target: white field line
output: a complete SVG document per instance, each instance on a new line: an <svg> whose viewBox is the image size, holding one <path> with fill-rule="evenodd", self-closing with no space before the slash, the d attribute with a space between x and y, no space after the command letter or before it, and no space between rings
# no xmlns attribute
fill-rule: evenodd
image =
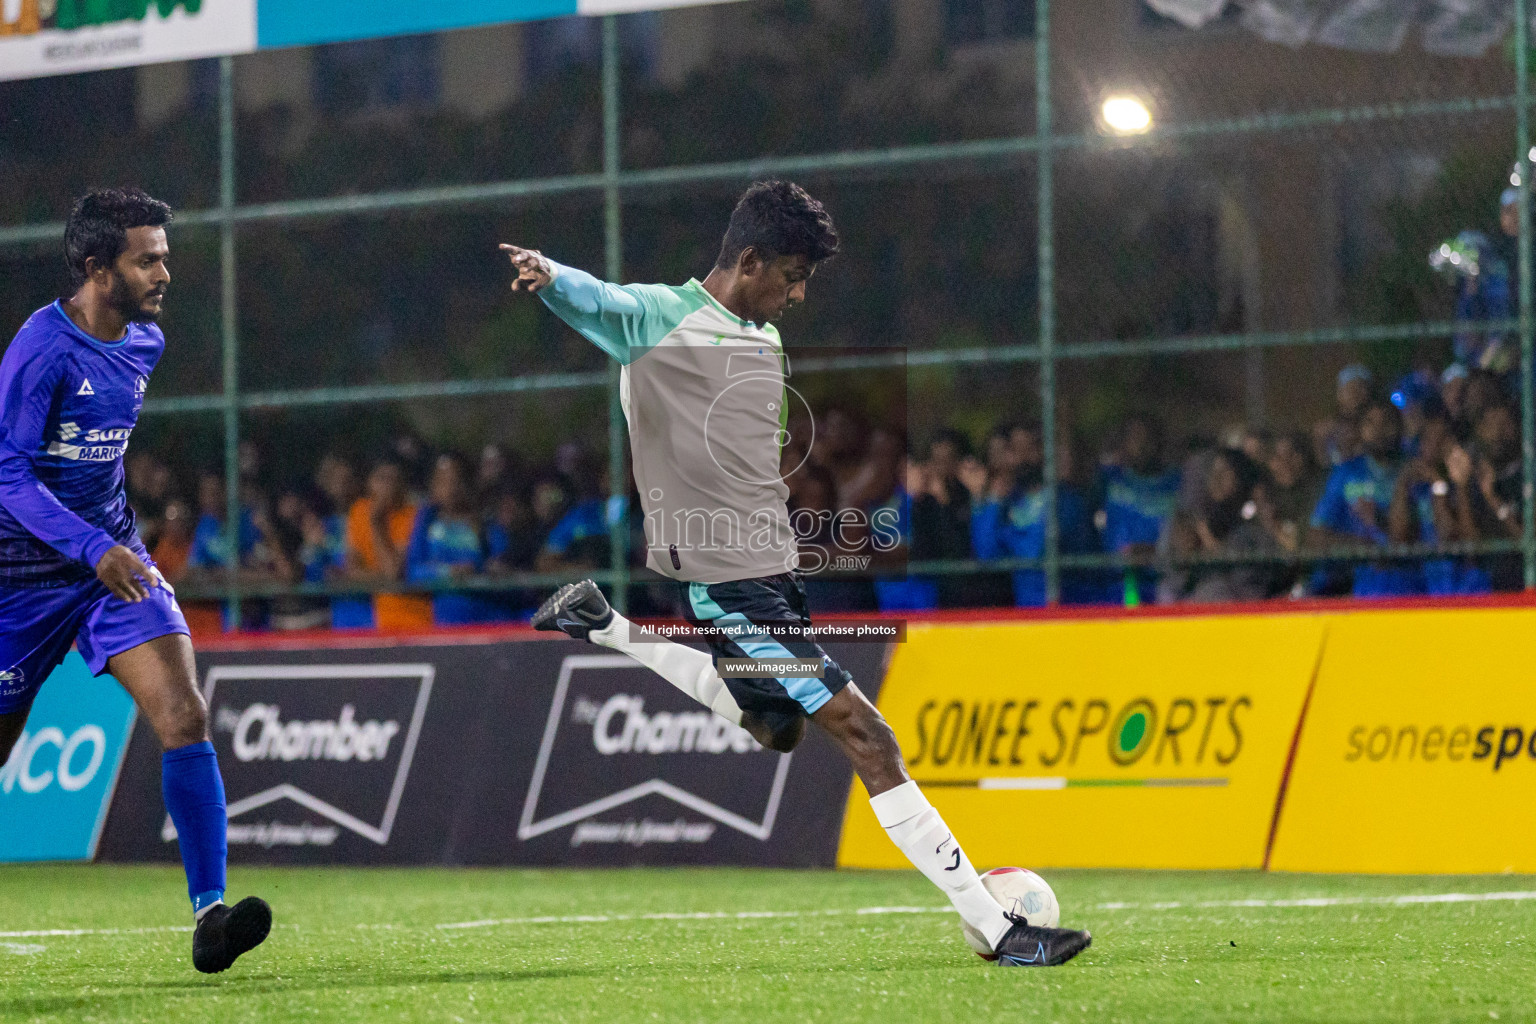
<svg viewBox="0 0 1536 1024"><path fill-rule="evenodd" d="M33 955L42 953L46 951L46 946L35 944L26 944L7 942L0 942L0 951L16 955Z"/></svg>
<svg viewBox="0 0 1536 1024"><path fill-rule="evenodd" d="M1502 891L1504 892L1421 894L1369 897L1312 897L1281 899L1257 899L1187 902L1174 901L1142 904L1114 902L1098 904L1096 909L1104 910L1242 908L1291 908L1363 905L1395 906L1443 903L1463 903L1536 900L1536 891Z"/></svg>
<svg viewBox="0 0 1536 1024"><path fill-rule="evenodd" d="M1144 904L1113 902L1096 904L1095 909L1104 911L1242 908L1287 908L1365 905L1397 906L1422 904L1536 900L1536 891L1506 891L1508 892L1421 894L1375 897L1320 897L1187 902L1171 901ZM953 907L870 907L854 910L774 911L675 913L617 915L580 915L493 919L437 924L436 929L455 930L502 926L650 921L741 920L767 918L804 918L855 915L954 913Z"/></svg>
<svg viewBox="0 0 1536 1024"><path fill-rule="evenodd" d="M508 918L442 923L433 926L440 930L460 930L493 927L556 924L612 923L636 921L697 921L818 918L823 917L905 914L954 914L953 907L875 906L862 908L797 911L684 912L602 915L569 915ZM1536 891L1502 891L1482 893L1451 893L1364 897L1315 897L1192 902L1172 901L1148 903L1105 902L1094 905L1100 911L1201 909L1303 908L1362 905L1401 906L1446 903L1511 902L1536 900ZM191 932L189 925L139 928L0 930L0 939L99 936L126 936L171 932ZM390 929L409 926L360 923L357 927ZM0 943L0 948L9 949L14 943Z"/></svg>
<svg viewBox="0 0 1536 1024"><path fill-rule="evenodd" d="M877 906L852 910L840 909L805 911L682 912L668 912L641 914L599 915L576 915L494 919L437 924L436 929L453 930L505 926L586 923L605 923L635 921L687 921L768 919L773 918L794 919L815 917L864 915L954 913L953 907L907 907L901 906L881 907Z"/></svg>
<svg viewBox="0 0 1536 1024"><path fill-rule="evenodd" d="M127 929L59 929L0 931L0 938L67 937L133 935L166 932L183 932L190 933L193 929L189 926L163 926Z"/></svg>

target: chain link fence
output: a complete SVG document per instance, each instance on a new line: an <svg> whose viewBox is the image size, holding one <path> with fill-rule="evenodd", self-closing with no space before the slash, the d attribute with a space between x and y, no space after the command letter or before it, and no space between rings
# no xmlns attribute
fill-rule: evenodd
<svg viewBox="0 0 1536 1024"><path fill-rule="evenodd" d="M1366 53L1357 37L1317 32L1298 50L1255 3L1094 2L748 0L741 4L420 37L406 55L435 61L432 81L385 73L404 51L387 41L264 54L139 73L138 133L117 131L109 109L95 133L18 143L0 203L5 316L15 322L53 296L66 198L94 183L129 178L177 203L171 345L134 444L222 463L229 549L240 547L242 439L260 438L269 457L313 462L334 443L362 451L402 425L464 448L491 441L543 452L574 436L606 450L609 481L627 480L615 370L534 303L509 300L496 242L520 241L617 280L681 280L711 264L725 212L746 182L771 176L799 179L836 214L846 249L784 326L790 347L897 352L908 369L906 394L872 401L925 462L927 437L957 427L979 445L1000 425L1039 423L1038 551L985 558L913 544L908 576L957 582L958 602L987 575L1037 572L1049 603L1075 580L1099 579L1103 600L1150 599L1133 582L1149 564L1163 574L1260 565L1302 581L1318 566L1518 559L1523 584L1534 585L1529 197L1522 183L1502 232L1499 195L1530 145L1527 0L1482 48L1436 23L1373 39ZM1124 424L1150 418L1167 427L1166 467L1246 439L1259 446L1332 415L1337 371L1361 363L1383 384L1459 364L1491 337L1511 352L1494 374L1518 411L1519 529L1473 539L1385 530L1380 544L1238 548L1224 542L1085 550L1062 519L1062 490L1094 491L1094 463L1124 461ZM1508 259L1504 305L1456 301L1468 278L1431 272L1430 251L1472 229ZM227 601L347 592L347 584L253 582L233 569L223 581L183 592ZM624 604L632 586L631 533L616 523L602 580ZM565 577L519 572L410 589L537 590ZM181 75L187 104L146 125L143 97L158 77ZM133 71L81 76L95 92ZM17 102L45 95L35 83L11 84Z"/></svg>

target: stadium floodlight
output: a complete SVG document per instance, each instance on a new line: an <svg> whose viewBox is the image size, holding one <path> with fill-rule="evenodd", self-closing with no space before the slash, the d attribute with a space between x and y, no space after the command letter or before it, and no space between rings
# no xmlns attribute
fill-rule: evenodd
<svg viewBox="0 0 1536 1024"><path fill-rule="evenodd" d="M1520 166L1517 161L1510 175L1509 182L1511 187L1517 188L1521 185ZM1528 163L1536 164L1536 146L1532 146L1528 154L1527 159Z"/></svg>
<svg viewBox="0 0 1536 1024"><path fill-rule="evenodd" d="M1101 115L1104 126L1112 133L1122 135L1145 134L1152 126L1152 114L1146 102L1141 98L1133 94L1112 94L1104 99L1101 109Z"/></svg>

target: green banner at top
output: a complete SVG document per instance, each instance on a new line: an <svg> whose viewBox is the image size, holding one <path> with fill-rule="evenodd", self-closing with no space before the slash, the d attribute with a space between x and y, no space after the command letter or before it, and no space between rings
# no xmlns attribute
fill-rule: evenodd
<svg viewBox="0 0 1536 1024"><path fill-rule="evenodd" d="M579 9L578 0L435 0L411 3L393 0L257 0L257 46L263 48L295 46L394 35L425 33L487 24L544 19L586 13Z"/></svg>
<svg viewBox="0 0 1536 1024"><path fill-rule="evenodd" d="M0 81L250 52L258 49L308 45L386 36L436 32L475 26L579 15L597 15L720 2L715 0L387 0L0 0Z"/></svg>

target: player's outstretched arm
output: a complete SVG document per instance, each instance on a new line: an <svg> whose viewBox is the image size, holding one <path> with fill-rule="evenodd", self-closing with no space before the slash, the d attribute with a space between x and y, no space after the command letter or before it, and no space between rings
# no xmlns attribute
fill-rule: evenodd
<svg viewBox="0 0 1536 1024"><path fill-rule="evenodd" d="M565 322L606 353L627 365L665 337L681 320L706 300L683 289L656 285L617 285L603 281L581 270L555 262L537 251L502 243L514 271L511 290L537 293L542 301Z"/></svg>
<svg viewBox="0 0 1536 1024"><path fill-rule="evenodd" d="M537 251L504 243L499 246L500 250L507 252L515 274L511 284L511 291L525 291L536 293L551 283L554 277L553 267L550 261Z"/></svg>

